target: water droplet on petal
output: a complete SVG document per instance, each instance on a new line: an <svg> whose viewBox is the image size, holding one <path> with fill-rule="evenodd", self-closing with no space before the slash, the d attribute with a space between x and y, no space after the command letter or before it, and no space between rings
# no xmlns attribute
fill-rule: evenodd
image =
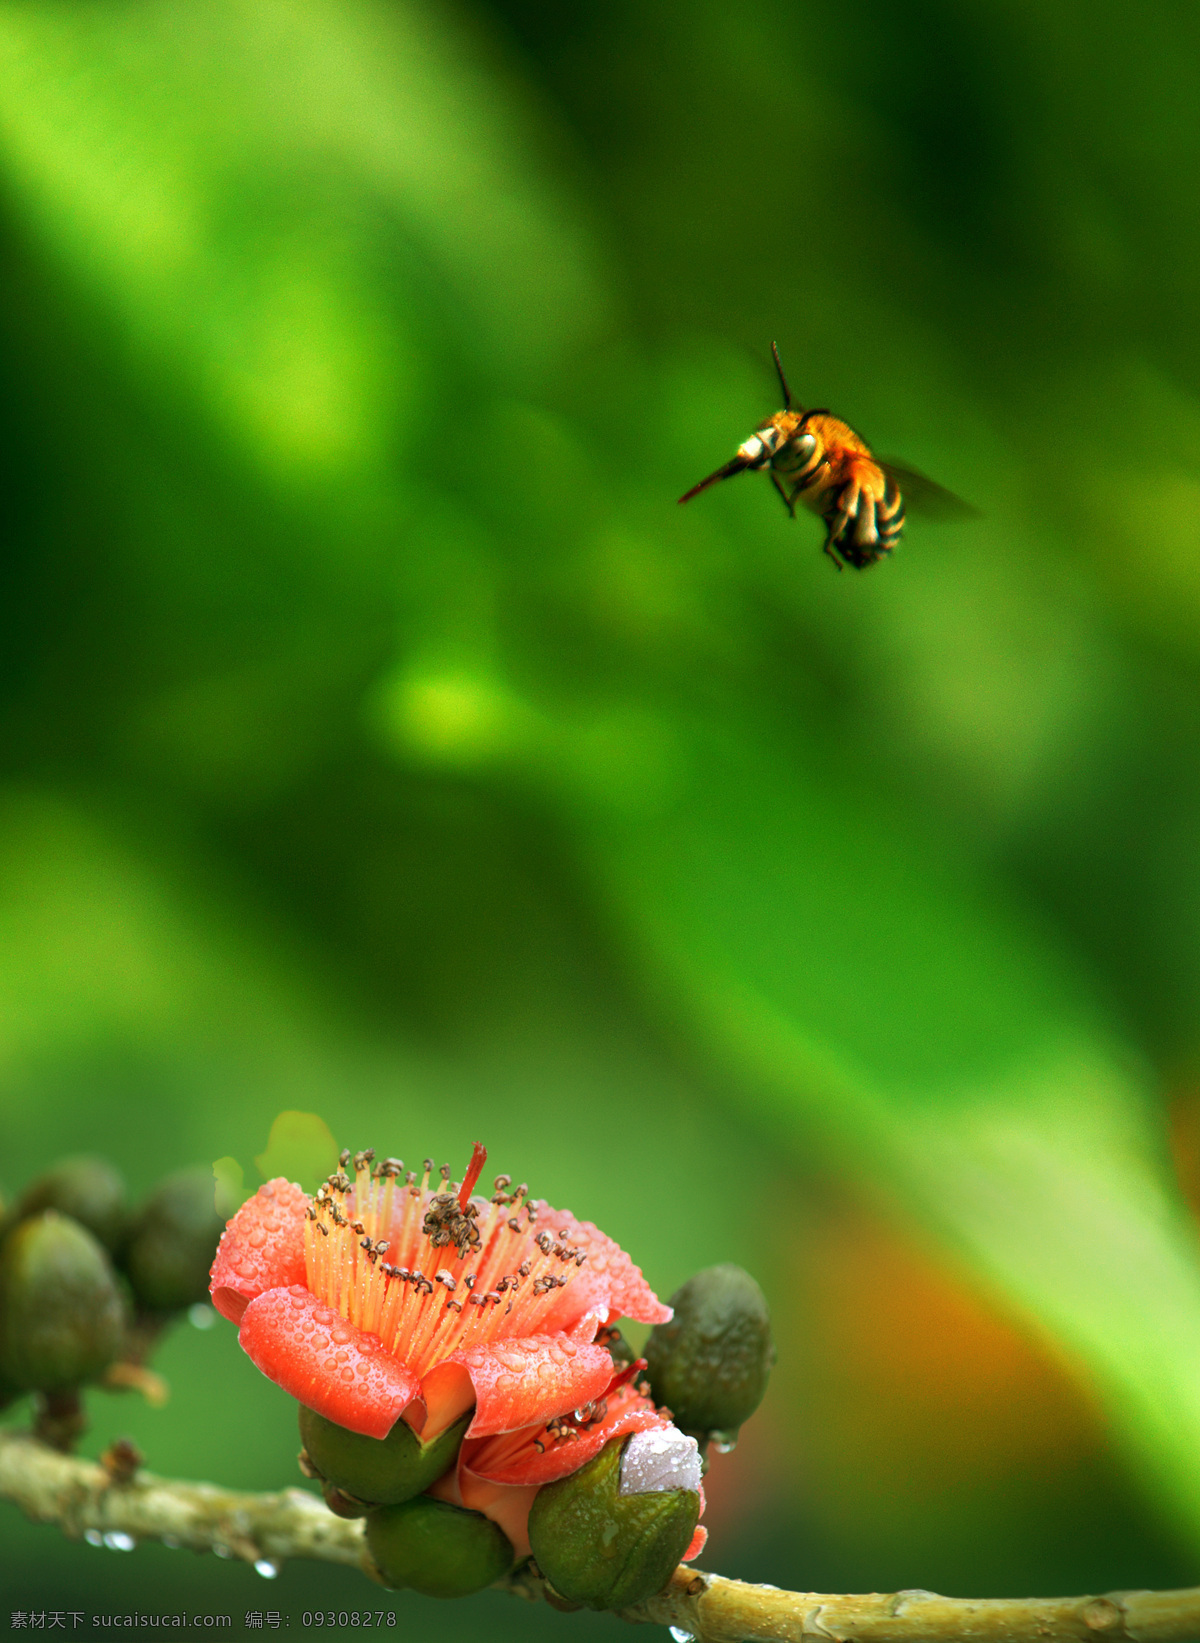
<svg viewBox="0 0 1200 1643"><path fill-rule="evenodd" d="M85 1531L84 1538L87 1543L93 1546L98 1547L103 1544L103 1537L100 1531L94 1528Z"/></svg>
<svg viewBox="0 0 1200 1643"><path fill-rule="evenodd" d="M668 1629L671 1637L675 1640L675 1643L694 1643L694 1634L681 1627L671 1626Z"/></svg>
<svg viewBox="0 0 1200 1643"><path fill-rule="evenodd" d="M256 1561L254 1565L255 1571L262 1577L266 1579L273 1579L277 1577L280 1571L280 1565L269 1559L264 1558Z"/></svg>
<svg viewBox="0 0 1200 1643"><path fill-rule="evenodd" d="M135 1548L136 1542L132 1536L122 1531L111 1531L103 1534L103 1544L109 1549L124 1552L132 1552Z"/></svg>

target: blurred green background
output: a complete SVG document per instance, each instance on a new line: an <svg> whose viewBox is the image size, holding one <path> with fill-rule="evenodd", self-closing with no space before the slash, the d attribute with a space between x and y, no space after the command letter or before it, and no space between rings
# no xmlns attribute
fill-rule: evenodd
<svg viewBox="0 0 1200 1643"><path fill-rule="evenodd" d="M782 1354L767 1406L710 1477L710 1569L810 1590L926 1588L983 1596L1195 1583L1200 1554L1200 1056L1200 224L1199 19L1183 5L848 0L844 7L684 0L574 8L541 0L2 0L0 14L0 1174L9 1193L63 1151L108 1152L141 1192L170 1167L259 1152L280 1107L320 1111L343 1144L461 1160L479 1137L496 1165L618 1236L664 1296L701 1264L741 1260L771 1294ZM863 575L834 575L813 519L790 522L760 477L674 505L777 405L773 337L801 401L824 404L985 511L968 525L911 524L895 559ZM154 1469L258 1488L296 1483L294 1411L248 1364L226 1325L177 1329L158 1360L174 1391L162 1412L96 1394L91 1448L133 1433ZM71 1544L0 1506L8 1608L279 1607L375 1605L375 1588L338 1571L291 1566L270 1586L248 1569L147 1546L129 1557ZM485 1598L449 1607L396 1597L409 1636L600 1637L612 1623Z"/></svg>

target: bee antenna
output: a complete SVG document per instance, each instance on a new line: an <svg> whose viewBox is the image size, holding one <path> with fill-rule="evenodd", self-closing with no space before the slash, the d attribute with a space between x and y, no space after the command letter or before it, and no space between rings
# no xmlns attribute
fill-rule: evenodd
<svg viewBox="0 0 1200 1643"><path fill-rule="evenodd" d="M784 409L791 409L793 404L792 394L783 369L777 343L772 341L772 352L775 365L784 397Z"/></svg>

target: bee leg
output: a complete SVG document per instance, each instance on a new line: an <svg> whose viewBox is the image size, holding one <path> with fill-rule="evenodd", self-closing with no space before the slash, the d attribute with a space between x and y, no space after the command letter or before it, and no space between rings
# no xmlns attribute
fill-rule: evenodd
<svg viewBox="0 0 1200 1643"><path fill-rule="evenodd" d="M873 498L864 493L860 499L853 536L853 540L856 546L867 549L874 549L878 541L876 514L876 506Z"/></svg>
<svg viewBox="0 0 1200 1643"><path fill-rule="evenodd" d="M832 536L828 534L822 550L832 561L839 572L843 571L845 567L842 559L836 549Z"/></svg>
<svg viewBox="0 0 1200 1643"><path fill-rule="evenodd" d="M861 492L859 487L852 479L844 485L837 498L836 507L828 517L830 541L841 541L852 521L857 516L861 500Z"/></svg>
<svg viewBox="0 0 1200 1643"><path fill-rule="evenodd" d="M795 519L795 496L789 497L785 489L774 470L770 470L770 475L772 483L783 501L791 518Z"/></svg>

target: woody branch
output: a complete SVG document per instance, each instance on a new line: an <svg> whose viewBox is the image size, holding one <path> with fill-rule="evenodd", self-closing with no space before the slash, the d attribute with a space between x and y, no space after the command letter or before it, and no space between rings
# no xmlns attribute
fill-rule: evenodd
<svg viewBox="0 0 1200 1643"><path fill-rule="evenodd" d="M798 1593L749 1584L680 1567L663 1593L621 1615L624 1619L680 1627L706 1643L798 1643L802 1640L854 1643L1061 1643L1065 1640L1123 1640L1127 1643L1188 1643L1200 1636L1200 1588L1051 1599L952 1599L921 1591L856 1596ZM36 1521L58 1524L69 1537L117 1533L258 1562L305 1558L369 1570L361 1521L337 1518L314 1496L299 1489L257 1494L128 1471L69 1456L22 1431L0 1430L0 1494ZM548 1596L544 1582L526 1571L504 1582L510 1592L535 1600Z"/></svg>

